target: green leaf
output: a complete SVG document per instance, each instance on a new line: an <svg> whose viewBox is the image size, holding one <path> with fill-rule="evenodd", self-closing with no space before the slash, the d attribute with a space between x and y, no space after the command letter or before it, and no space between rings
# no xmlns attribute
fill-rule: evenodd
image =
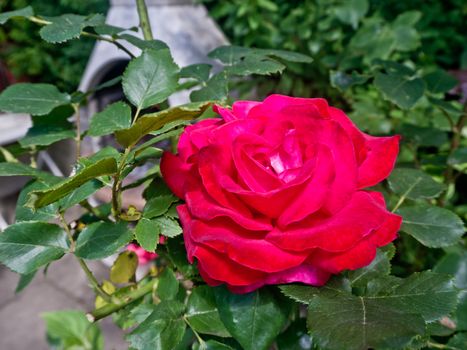
<svg viewBox="0 0 467 350"><path fill-rule="evenodd" d="M348 277L353 287L365 287L369 281L384 275L388 275L391 271L391 266L390 261L395 252L395 248L394 245L389 245L383 248L377 250L377 254L374 260L368 265L362 268L349 272Z"/></svg>
<svg viewBox="0 0 467 350"><path fill-rule="evenodd" d="M108 105L102 112L97 113L92 117L89 128L88 133L89 136L101 136L110 134L117 130L127 129L131 127L131 109L128 105L121 101Z"/></svg>
<svg viewBox="0 0 467 350"><path fill-rule="evenodd" d="M0 177L15 176L29 176L40 179L46 179L51 176L49 173L42 171L22 163L14 163L0 163Z"/></svg>
<svg viewBox="0 0 467 350"><path fill-rule="evenodd" d="M209 340L205 342L202 346L197 343L193 345L193 350L233 350L235 349L226 344L224 344L214 340Z"/></svg>
<svg viewBox="0 0 467 350"><path fill-rule="evenodd" d="M68 249L67 239L64 231L58 225L39 222L23 222L8 226L0 235L0 262L12 270L21 274L30 274L40 267L60 258L61 258Z"/></svg>
<svg viewBox="0 0 467 350"><path fill-rule="evenodd" d="M182 303L175 301L163 301L156 306L152 314L148 317L126 337L132 348L139 350L172 349L182 340L186 327L184 320L182 319L184 308Z"/></svg>
<svg viewBox="0 0 467 350"><path fill-rule="evenodd" d="M165 214L171 205L178 200L175 196L171 195L161 195L152 198L148 200L143 210L143 216L150 219L151 218Z"/></svg>
<svg viewBox="0 0 467 350"><path fill-rule="evenodd" d="M335 8L336 17L341 21L346 24L351 25L355 29L357 28L360 20L364 18L369 9L369 5L368 0L350 0L345 2L341 5Z"/></svg>
<svg viewBox="0 0 467 350"><path fill-rule="evenodd" d="M37 272L37 270L34 271L28 274L21 274L17 285L15 290L15 294L17 294L24 290L32 281L35 276Z"/></svg>
<svg viewBox="0 0 467 350"><path fill-rule="evenodd" d="M84 24L86 17L78 15L72 14L66 14L61 16L53 17L44 17L51 23L41 28L39 32L42 39L48 42L53 43L61 43L80 36L83 24Z"/></svg>
<svg viewBox="0 0 467 350"><path fill-rule="evenodd" d="M9 19L17 17L30 17L34 15L34 12L31 6L28 6L17 10L0 13L0 25L2 25L6 23Z"/></svg>
<svg viewBox="0 0 467 350"><path fill-rule="evenodd" d="M101 24L103 25L98 25L93 28L96 33L102 35L116 36L117 34L133 29L124 28L107 24Z"/></svg>
<svg viewBox="0 0 467 350"><path fill-rule="evenodd" d="M168 237L174 237L180 235L183 231L178 222L175 220L169 217L165 216L161 216L153 219L151 220L158 225L159 225L161 234Z"/></svg>
<svg viewBox="0 0 467 350"><path fill-rule="evenodd" d="M113 264L110 271L110 281L113 283L126 283L130 282L134 275L138 266L138 257L134 252L130 251L121 252Z"/></svg>
<svg viewBox="0 0 467 350"><path fill-rule="evenodd" d="M236 63L224 69L229 74L233 75L246 76L255 74L262 75L269 75L282 72L286 68L285 65L277 61L261 55L248 55L241 61Z"/></svg>
<svg viewBox="0 0 467 350"><path fill-rule="evenodd" d="M225 71L223 71L213 76L205 83L201 89L197 90L191 92L190 97L191 101L196 102L212 100L217 100L222 101L226 99L228 92L228 84L227 75Z"/></svg>
<svg viewBox="0 0 467 350"><path fill-rule="evenodd" d="M321 348L332 349L398 348L404 346L413 336L425 333L425 322L431 322L449 314L456 305L457 293L453 287L451 276L429 272L415 274L406 279L388 280L392 288L380 288L375 294L357 297L348 293L333 289L313 289L318 291L309 301L308 325L312 336Z"/></svg>
<svg viewBox="0 0 467 350"><path fill-rule="evenodd" d="M291 323L291 325L282 333L276 339L279 350L313 350L313 344L312 340L307 331L306 324L304 319L299 318Z"/></svg>
<svg viewBox="0 0 467 350"><path fill-rule="evenodd" d="M442 70L437 70L424 76L424 78L427 88L427 90L433 93L444 93L454 88L458 84L458 80L451 75L446 72Z"/></svg>
<svg viewBox="0 0 467 350"><path fill-rule="evenodd" d="M161 300L174 300L179 290L179 283L173 271L169 268L165 268L163 272L160 274L157 289L157 294Z"/></svg>
<svg viewBox="0 0 467 350"><path fill-rule="evenodd" d="M81 258L90 259L102 259L115 253L132 240L132 233L128 228L126 223L122 222L117 223L101 222L97 222L89 225L80 233L76 242L76 247L75 254Z"/></svg>
<svg viewBox="0 0 467 350"><path fill-rule="evenodd" d="M393 309L375 300L358 297L348 294L333 296L319 295L311 300L308 313L308 327L314 343L324 349L335 350L333 349L359 350L371 348L386 348L395 349L404 346L414 335L425 333L425 322L420 315L408 313L401 310Z"/></svg>
<svg viewBox="0 0 467 350"><path fill-rule="evenodd" d="M102 182L96 179L94 179L77 188L57 202L58 206L61 210L68 209L78 204L89 197L104 186Z"/></svg>
<svg viewBox="0 0 467 350"><path fill-rule="evenodd" d="M40 208L52 203L64 197L75 189L87 182L101 176L114 174L117 170L117 165L114 158L106 158L96 162L93 164L83 169L75 175L53 186L46 190L40 191L34 191L30 193L27 206L31 208Z"/></svg>
<svg viewBox="0 0 467 350"><path fill-rule="evenodd" d="M219 311L220 317L225 327L229 332L241 345L245 350L255 350L268 349L272 342L280 332L287 320L287 312L278 302L269 289L264 288L248 294L234 294L230 292L224 286L214 288L217 307Z"/></svg>
<svg viewBox="0 0 467 350"><path fill-rule="evenodd" d="M267 49L261 49L260 52L271 57L277 58L281 59L285 61L299 63L312 63L313 59L309 56L301 53L290 51L285 50Z"/></svg>
<svg viewBox="0 0 467 350"><path fill-rule="evenodd" d="M439 147L446 143L449 140L446 132L435 128L429 127L422 127L410 124L401 124L400 131L404 136L406 140L414 143L420 146L430 146Z"/></svg>
<svg viewBox="0 0 467 350"><path fill-rule="evenodd" d="M91 27L105 24L105 18L100 15L91 15L87 17L74 14L66 14L56 17L45 17L43 18L51 23L41 28L39 32L42 39L50 43L62 43L80 37L82 30L86 27L92 26Z"/></svg>
<svg viewBox="0 0 467 350"><path fill-rule="evenodd" d="M434 180L431 176L420 170L405 168L395 168L388 179L389 186L393 192L399 195L403 195L407 198L411 199L430 198L435 198L441 194L446 189L444 185Z"/></svg>
<svg viewBox="0 0 467 350"><path fill-rule="evenodd" d="M278 58L286 61L300 63L312 63L312 58L306 55L294 52L284 50L266 49L249 48L238 46L222 46L215 49L208 54L209 58L217 59L228 65L233 65L243 60L249 56L268 58Z"/></svg>
<svg viewBox="0 0 467 350"><path fill-rule="evenodd" d="M459 301L456 312L457 324L456 330L467 330L467 252L463 251L458 253L450 253L443 257L437 264L434 269L435 272L442 273L448 273L454 276L454 282L457 288L461 290L459 297Z"/></svg>
<svg viewBox="0 0 467 350"><path fill-rule="evenodd" d="M421 19L422 15L421 11L417 11L413 10L415 11L408 11L404 12L397 16L397 17L393 23L394 26L414 26Z"/></svg>
<svg viewBox="0 0 467 350"><path fill-rule="evenodd" d="M408 26L398 26L393 28L394 36L395 36L394 47L395 50L406 52L412 51L416 49L420 46L421 42L420 40L420 36L415 28Z"/></svg>
<svg viewBox="0 0 467 350"><path fill-rule="evenodd" d="M139 109L143 109L164 101L176 90L178 79L178 67L174 62L169 50L165 49L156 51L150 49L143 52L141 56L132 60L126 69L123 78L123 88L125 95L131 103Z"/></svg>
<svg viewBox="0 0 467 350"><path fill-rule="evenodd" d="M194 265L190 264L187 259L187 254L183 238L180 234L179 236L167 240L166 245L168 253L168 257L169 257L171 261L176 267L185 277L194 276L197 272Z"/></svg>
<svg viewBox="0 0 467 350"><path fill-rule="evenodd" d="M129 34L122 34L117 37L120 39L126 40L126 41L142 50L150 49L157 50L168 49L168 48L167 44L162 41L158 40L143 40L139 38Z"/></svg>
<svg viewBox="0 0 467 350"><path fill-rule="evenodd" d="M82 311L68 310L44 313L40 316L46 321L47 334L50 338L59 343L61 349L72 349L95 350L99 350L104 349L104 340L97 324L90 322Z"/></svg>
<svg viewBox="0 0 467 350"><path fill-rule="evenodd" d="M448 114L452 117L457 121L457 120L462 112L462 106L459 102L455 101L446 101L442 99L432 98L434 97L429 96L428 101L440 109Z"/></svg>
<svg viewBox="0 0 467 350"><path fill-rule="evenodd" d="M229 337L230 335L221 320L217 308L213 288L205 285L194 288L188 299L187 305L187 309L185 317L187 318L190 325L196 332L208 334L221 337Z"/></svg>
<svg viewBox="0 0 467 350"><path fill-rule="evenodd" d="M358 74L357 72L353 71L350 75L343 72L337 71L330 71L330 82L332 86L344 91L355 85L359 85L363 84L367 82L369 78L368 76Z"/></svg>
<svg viewBox="0 0 467 350"><path fill-rule="evenodd" d="M412 313L418 313L422 315L426 322L432 322L448 315L454 308L457 302L457 292L454 287L453 280L451 275L427 271L420 273L415 273L407 278L401 280L400 285L390 290L383 291L377 295L367 297L367 299L381 300L385 305Z"/></svg>
<svg viewBox="0 0 467 350"><path fill-rule="evenodd" d="M313 297L321 293L326 293L330 294L335 293L343 293L351 291L351 285L349 280L341 276L335 276L330 279L323 287L317 288L301 285L291 284L279 286L280 291L286 296L299 303L308 304Z"/></svg>
<svg viewBox="0 0 467 350"><path fill-rule="evenodd" d="M412 236L425 246L435 248L446 247L457 243L464 233L464 226L462 220L454 213L446 209L438 207L425 206L417 206L401 208L396 212L403 216L402 230Z"/></svg>
<svg viewBox="0 0 467 350"><path fill-rule="evenodd" d="M191 103L167 109L160 112L144 115L138 119L131 128L124 130L117 131L116 134L117 141L122 145L126 147L136 144L143 136L160 129L170 122L182 120L191 120L201 116L211 104L211 102L205 102L201 103Z"/></svg>
<svg viewBox="0 0 467 350"><path fill-rule="evenodd" d="M449 156L448 160L448 164L452 166L461 171L466 169L467 167L467 147L461 147L457 149Z"/></svg>
<svg viewBox="0 0 467 350"><path fill-rule="evenodd" d="M15 218L16 222L29 221L50 221L56 219L57 215L58 205L57 203L52 204L34 211L29 208L25 206L29 193L36 190L42 190L47 189L50 185L37 181L33 181L24 186L19 195L16 205Z"/></svg>
<svg viewBox="0 0 467 350"><path fill-rule="evenodd" d="M28 131L24 138L20 139L19 142L22 147L41 146L47 146L59 141L75 137L76 132L72 123L71 123L66 119L73 115L74 111L69 104L65 106L57 107L52 112L45 116L32 116L33 126Z"/></svg>
<svg viewBox="0 0 467 350"><path fill-rule="evenodd" d="M61 93L55 86L48 84L19 83L10 86L3 91L0 95L0 110L15 113L25 113L33 115L44 115L50 113L55 108L59 106L65 105L70 103L70 96L65 93Z"/></svg>
<svg viewBox="0 0 467 350"><path fill-rule="evenodd" d="M141 247L150 252L154 252L158 244L159 240L160 230L160 226L152 221L146 218L142 218L138 223L135 228L135 237Z"/></svg>
<svg viewBox="0 0 467 350"><path fill-rule="evenodd" d="M200 64L196 64L190 65L181 69L180 73L180 77L183 78L192 78L200 82L206 82L209 78L210 73L212 66L213 65L202 63Z"/></svg>
<svg viewBox="0 0 467 350"><path fill-rule="evenodd" d="M463 332L455 335L449 341L447 345L446 349L453 350L465 350L467 347L467 332Z"/></svg>
<svg viewBox="0 0 467 350"><path fill-rule="evenodd" d="M425 85L422 79L418 78L411 78L398 74L377 73L374 82L377 89L380 90L387 99L396 104L403 109L411 109L419 99L424 95Z"/></svg>

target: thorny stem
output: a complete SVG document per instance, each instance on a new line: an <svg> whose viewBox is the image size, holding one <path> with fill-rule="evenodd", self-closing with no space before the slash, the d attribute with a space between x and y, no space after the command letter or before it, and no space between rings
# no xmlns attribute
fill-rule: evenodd
<svg viewBox="0 0 467 350"><path fill-rule="evenodd" d="M81 31L81 35L85 37L93 38L93 39L101 41L105 41L113 44L126 53L132 58L136 57L126 48L126 47L121 44L115 39L110 37L106 37L92 33L87 32L85 31ZM41 25L50 25L52 22L45 20L35 16L31 16L27 18L32 22Z"/></svg>
<svg viewBox="0 0 467 350"><path fill-rule="evenodd" d="M91 285L97 294L102 297L105 301L109 302L112 300L111 296L106 293L102 288L90 269L86 264L83 259L79 258L75 255L82 269L85 273ZM75 242L69 226L66 221L62 212L59 212L59 217L63 227L70 241L70 252L73 253L75 249Z"/></svg>
<svg viewBox="0 0 467 350"><path fill-rule="evenodd" d="M73 238L73 236L70 230L69 226L66 221L62 212L59 212L59 218L66 233L70 242L70 252L73 253L75 248L75 242Z"/></svg>
<svg viewBox="0 0 467 350"><path fill-rule="evenodd" d="M76 118L75 122L76 126L76 160L80 159L81 153L81 130L80 111L79 104L74 104L72 105L75 112Z"/></svg>
<svg viewBox="0 0 467 350"><path fill-rule="evenodd" d="M120 303L111 303L104 305L104 306L93 311L87 315L90 321L94 322L106 317L119 310L125 307L134 301L139 299L148 294L152 292L154 286L158 280L154 279L135 290L130 292L121 298L123 301Z"/></svg>
<svg viewBox="0 0 467 350"><path fill-rule="evenodd" d="M119 220L119 216L121 209L121 193L122 185L121 174L126 164L126 161L129 155L132 147L130 146L126 148L124 153L121 159L116 173L113 177L112 194L112 213L115 218Z"/></svg>
<svg viewBox="0 0 467 350"><path fill-rule="evenodd" d="M126 164L127 159L130 153L133 148L133 145L131 145L126 148L124 153L120 161L120 163L116 173L113 177L112 194L112 215L118 220L121 209L121 201L122 183L121 174ZM138 106L133 119L132 126L138 118L141 111L141 106Z"/></svg>
<svg viewBox="0 0 467 350"><path fill-rule="evenodd" d="M110 302L112 301L112 297L104 291L97 280L92 272L84 261L83 259L77 257L77 259L82 269L85 273L91 285L97 294L103 298L106 302Z"/></svg>
<svg viewBox="0 0 467 350"><path fill-rule="evenodd" d="M137 7L139 19L140 19L140 26L142 30L143 34L145 40L153 40L153 36L152 34L151 27L147 10L147 7L145 3L145 0L136 0Z"/></svg>

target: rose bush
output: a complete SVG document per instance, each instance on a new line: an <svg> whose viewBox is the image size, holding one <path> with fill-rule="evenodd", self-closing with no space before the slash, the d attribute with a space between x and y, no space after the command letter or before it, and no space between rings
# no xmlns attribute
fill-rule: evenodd
<svg viewBox="0 0 467 350"><path fill-rule="evenodd" d="M382 193L365 190L386 178L393 168L399 150L399 136L387 137L373 137L361 132L341 110L328 106L325 99L310 99L271 95L262 102L237 101L230 110L216 105L215 110L223 119L207 119L186 128L179 141L177 155L166 152L161 160L161 171L165 180L174 193L186 202L177 208L184 231L184 238L189 261L197 260L200 273L206 282L213 286L226 283L233 292L246 293L266 284L297 282L320 286L332 275L348 269L353 270L368 265L375 257L376 249L393 241L401 224L401 217L387 211Z"/></svg>

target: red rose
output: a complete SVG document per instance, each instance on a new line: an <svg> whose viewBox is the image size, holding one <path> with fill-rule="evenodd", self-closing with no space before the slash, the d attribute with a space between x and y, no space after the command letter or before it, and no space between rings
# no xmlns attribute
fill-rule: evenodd
<svg viewBox="0 0 467 350"><path fill-rule="evenodd" d="M186 128L179 141L177 156L166 152L162 157L161 170L168 185L176 195L187 202L178 207L189 261L197 260L200 273L206 282L213 286L226 283L233 292L245 293L266 284L297 282L319 286L324 284L331 275L347 269L353 270L368 265L375 257L376 249L395 240L402 218L387 211L382 193L363 190L378 183L387 177L393 168L398 152L399 137L373 137L361 132L341 110L329 106L324 99L310 99L273 95L261 102L239 101L233 104L232 110L216 106L215 110L224 119L206 119Z"/></svg>

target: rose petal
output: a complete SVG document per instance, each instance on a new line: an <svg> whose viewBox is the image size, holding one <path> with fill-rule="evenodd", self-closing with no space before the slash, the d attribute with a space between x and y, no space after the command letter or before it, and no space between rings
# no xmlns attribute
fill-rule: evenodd
<svg viewBox="0 0 467 350"><path fill-rule="evenodd" d="M371 195L363 191L359 191L354 194L347 206L337 213L329 217L324 217L317 214L291 226L283 231L277 228L269 233L265 239L284 249L298 251L302 251L314 248L320 248L327 251L334 252L345 251L351 248L364 237L380 227L386 219L388 212L372 199Z"/></svg>
<svg viewBox="0 0 467 350"><path fill-rule="evenodd" d="M299 118L322 118L324 119L329 118L328 104L325 99L317 98L298 98L275 94L269 96L261 103L251 109L248 116L251 118L255 118L259 116L266 116L278 118L282 118L283 117L287 119L298 117Z"/></svg>
<svg viewBox="0 0 467 350"><path fill-rule="evenodd" d="M365 238L352 248L347 251L338 253L334 253L322 250L318 250L311 255L307 261L313 265L335 274L339 273L344 270L354 270L366 266L372 262L376 255L376 249L385 245L393 241L397 236L397 231L399 230L402 220L400 216L388 213L386 220L382 226L369 236Z"/></svg>
<svg viewBox="0 0 467 350"><path fill-rule="evenodd" d="M268 275L264 281L244 287L233 286L229 286L230 291L241 294L250 292L259 288L265 285L284 284L297 282L315 286L321 286L325 284L329 278L331 274L328 272L315 267L309 264L302 264L302 265L283 271L271 274Z"/></svg>
<svg viewBox="0 0 467 350"><path fill-rule="evenodd" d="M366 158L360 166L359 168L358 183L359 188L369 187L375 185L388 177L394 167L399 150L399 144L400 138L399 136L387 137L374 137L366 135L366 144L368 149Z"/></svg>
<svg viewBox="0 0 467 350"><path fill-rule="evenodd" d="M250 212L242 213L241 212L220 206L202 190L198 189L198 190L187 192L185 198L187 204L190 209L191 214L196 218L204 220L211 220L220 217L228 217L244 228L249 230L260 231L268 231L272 229L270 221L267 217L253 217Z"/></svg>
<svg viewBox="0 0 467 350"><path fill-rule="evenodd" d="M259 233L246 230L242 227L237 225L227 218L219 218L206 222L194 219L190 222L190 239L197 245L207 246L224 256L224 259L228 258L243 266L256 270L267 272L276 272L300 265L307 258L308 252L288 252L281 249L269 242L262 239L265 233L261 236Z"/></svg>
<svg viewBox="0 0 467 350"><path fill-rule="evenodd" d="M358 173L358 187L363 188L372 186L387 178L394 167L399 150L399 146L400 136L384 137L374 137L361 132L344 112L336 108L329 107L332 119L336 120L346 131L352 139L359 166Z"/></svg>
<svg viewBox="0 0 467 350"><path fill-rule="evenodd" d="M335 177L335 171L332 156L329 150L325 146L320 146L316 156L316 164L314 173L311 178L307 181L304 187L285 209L281 214L278 220L278 227L284 227L294 222L302 220L307 216L315 212L321 208L327 198L331 184Z"/></svg>
<svg viewBox="0 0 467 350"><path fill-rule="evenodd" d="M212 280L221 281L234 286L243 286L257 283L263 280L267 275L263 272L254 270L238 264L212 249L205 246L197 245L194 254L198 261L198 268Z"/></svg>

